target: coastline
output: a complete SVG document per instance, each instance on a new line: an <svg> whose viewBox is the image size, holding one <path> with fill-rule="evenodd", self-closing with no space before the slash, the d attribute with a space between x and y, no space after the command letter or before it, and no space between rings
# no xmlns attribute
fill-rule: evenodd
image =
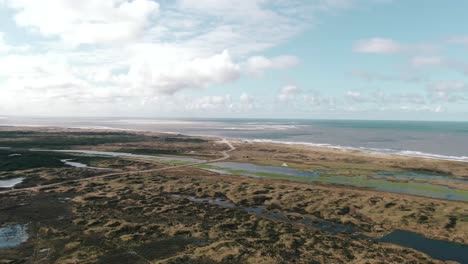
<svg viewBox="0 0 468 264"><path fill-rule="evenodd" d="M428 237L466 244L466 226L463 222L463 211L466 201L431 198L412 194L405 194L331 183L315 184L272 177L257 178L245 177L239 174L228 177L222 177L217 173L180 164L164 172L163 177L173 176L175 180L165 187L162 193L189 194L198 197L216 197L221 193L230 201L239 205L254 204L272 209L279 208L285 211L313 215L320 211L319 217L324 220L352 224L361 227L368 232L380 235L396 228L421 233ZM326 166L338 170L344 177L384 170L398 171L402 165L409 166L421 165L425 169L432 170L447 164L450 171L456 168L453 163L464 169L459 175L467 175L468 165L462 162L437 161L358 151L298 145L291 145L260 142L247 142L240 140L232 140L236 150L231 152L229 161L274 166L278 167L287 162L287 167L310 171L319 170ZM160 150L170 145L177 149L181 149L183 154L189 154L193 140L212 154L213 161L221 157L220 153L227 150L226 146L219 143L219 138L209 137L191 137L177 136L151 131L127 131L120 133L101 133L116 131L112 129L89 129L46 127L39 128L11 127L2 130L42 132L46 135L63 134L64 141L77 136L89 136L95 132L104 136L142 135L146 141L119 141L106 144L95 144L73 147L69 149L91 149L103 151L107 150L117 152L122 149L135 146L151 150ZM160 161L147 162L134 159L129 161L129 175L121 176L117 175L104 178L98 175L94 180L82 180L83 186L92 185L89 189L95 192L95 182L101 182L102 186L113 186L107 181L129 181L129 186L141 184L145 179L147 184L161 184L157 171ZM79 186L64 182L45 189L65 190ZM454 228L445 228L448 217L454 215L460 220ZM68 168L49 171L54 178L60 170L66 172ZM85 170L76 170L76 177L83 178ZM104 167L108 167L110 160L100 160ZM193 153L193 157L206 153L198 150ZM390 210L390 214L382 215L382 210ZM179 139L184 140L158 140L158 138ZM91 167L97 165L90 162ZM15 193L22 194L24 190ZM425 209L432 208L430 212ZM140 171L135 170L140 166Z"/></svg>
<svg viewBox="0 0 468 264"><path fill-rule="evenodd" d="M28 128L73 129L100 131L117 131L143 133L154 133L174 135L180 135L194 137L207 138L221 140L224 138L234 141L240 142L263 143L279 144L289 146L302 146L327 149L334 149L348 151L353 153L360 152L367 154L386 155L397 157L419 158L425 160L448 161L468 163L468 156L457 156L445 155L434 153L430 153L413 150L401 150L382 148L378 148L356 147L336 145L325 143L319 143L295 141L288 141L265 139L256 139L236 137L225 137L217 135L201 134L196 134L180 132L157 130L134 129L128 128L118 128L103 126L72 126L26 125L0 125L0 127Z"/></svg>

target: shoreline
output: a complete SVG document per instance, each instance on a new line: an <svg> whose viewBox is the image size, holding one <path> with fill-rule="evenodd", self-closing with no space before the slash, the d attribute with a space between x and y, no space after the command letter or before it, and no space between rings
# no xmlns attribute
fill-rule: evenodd
<svg viewBox="0 0 468 264"><path fill-rule="evenodd" d="M357 152L370 155L374 154L378 155L414 158L417 158L427 160L446 161L455 162L468 163L468 156L455 156L424 152L412 150L400 150L380 148L354 147L348 146L334 145L327 143L320 143L293 141L287 141L264 139L255 139L231 137L217 135L201 134L194 134L179 132L169 131L123 128L118 128L102 126L55 126L33 125L0 125L0 127L25 128L64 129L96 130L99 131L117 131L143 133L153 133L188 136L193 137L207 138L221 140L225 138L233 141L253 143L262 143L279 144L289 146L300 146L347 151L351 153Z"/></svg>

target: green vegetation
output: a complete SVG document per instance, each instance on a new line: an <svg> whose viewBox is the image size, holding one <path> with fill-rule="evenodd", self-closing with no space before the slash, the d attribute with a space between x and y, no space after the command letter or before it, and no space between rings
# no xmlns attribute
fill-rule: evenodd
<svg viewBox="0 0 468 264"><path fill-rule="evenodd" d="M468 190L453 189L445 186L437 185L428 183L408 182L396 182L383 179L374 179L363 176L344 176L335 174L319 174L318 177L306 177L280 174L242 170L223 168L211 165L205 164L196 166L201 169L214 170L228 174L276 179L280 179L308 183L315 183L319 182L353 186L358 187L372 188L377 190L411 194L416 195L424 195L424 196L441 198L446 197L456 197L456 200L468 200Z"/></svg>
<svg viewBox="0 0 468 264"><path fill-rule="evenodd" d="M30 169L43 167L52 168L57 168L66 166L59 160L62 159L72 158L73 156L66 154L62 153L50 152L38 152L22 151L4 150L0 150L0 171L10 171ZM18 154L20 155L13 155Z"/></svg>
<svg viewBox="0 0 468 264"><path fill-rule="evenodd" d="M11 171L32 169L39 168L56 168L69 167L60 161L63 159L71 159L74 161L90 165L95 164L108 160L112 160L114 158L102 157L79 156L60 152L48 152L42 151L38 152L34 151L14 150L4 150L0 149L0 171L6 171L11 172Z"/></svg>
<svg viewBox="0 0 468 264"><path fill-rule="evenodd" d="M154 142L177 142L188 143L186 142L199 143L206 142L206 140L186 137L162 136L153 136L142 134L137 134L121 132L66 132L68 133L58 132L8 131L0 131L0 146L15 148L46 148L63 149L68 148L71 146L94 146L103 144L122 143L143 142L147 141ZM155 154L155 150L139 149L133 149L131 153L146 154ZM172 154L177 153L177 151L167 150L158 150L157 154Z"/></svg>
<svg viewBox="0 0 468 264"><path fill-rule="evenodd" d="M123 152L127 153L143 155L177 155L175 154L181 155L181 150L179 149L155 149L135 148L126 148L124 149L119 149L119 152Z"/></svg>

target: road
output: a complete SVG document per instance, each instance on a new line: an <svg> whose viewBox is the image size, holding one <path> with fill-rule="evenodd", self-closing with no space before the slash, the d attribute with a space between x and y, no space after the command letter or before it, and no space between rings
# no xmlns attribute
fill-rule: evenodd
<svg viewBox="0 0 468 264"><path fill-rule="evenodd" d="M92 177L74 180L65 181L57 183L25 188L8 190L4 191L0 191L0 194L6 194L18 192L31 191L38 191L42 189L63 185L71 183L75 183L89 181L108 177L126 175L131 175L143 173L149 173L168 170L194 166L198 165L211 163L223 161L228 159L231 157L229 153L237 149L226 139L224 139L218 142L228 145L229 150L220 151L223 156L222 158L215 159L199 163L193 163L173 166L161 168L145 170L129 171L111 173Z"/></svg>

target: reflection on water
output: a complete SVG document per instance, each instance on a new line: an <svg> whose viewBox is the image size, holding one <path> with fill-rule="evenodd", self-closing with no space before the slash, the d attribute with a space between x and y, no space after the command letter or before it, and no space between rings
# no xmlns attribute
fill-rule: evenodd
<svg viewBox="0 0 468 264"><path fill-rule="evenodd" d="M4 180L0 180L0 188L12 188L18 184L20 184L26 178L20 177L19 178L15 178Z"/></svg>
<svg viewBox="0 0 468 264"><path fill-rule="evenodd" d="M29 236L27 232L27 226L18 224L16 225L8 226L0 228L0 249L7 248L11 248L15 247L28 240Z"/></svg>

